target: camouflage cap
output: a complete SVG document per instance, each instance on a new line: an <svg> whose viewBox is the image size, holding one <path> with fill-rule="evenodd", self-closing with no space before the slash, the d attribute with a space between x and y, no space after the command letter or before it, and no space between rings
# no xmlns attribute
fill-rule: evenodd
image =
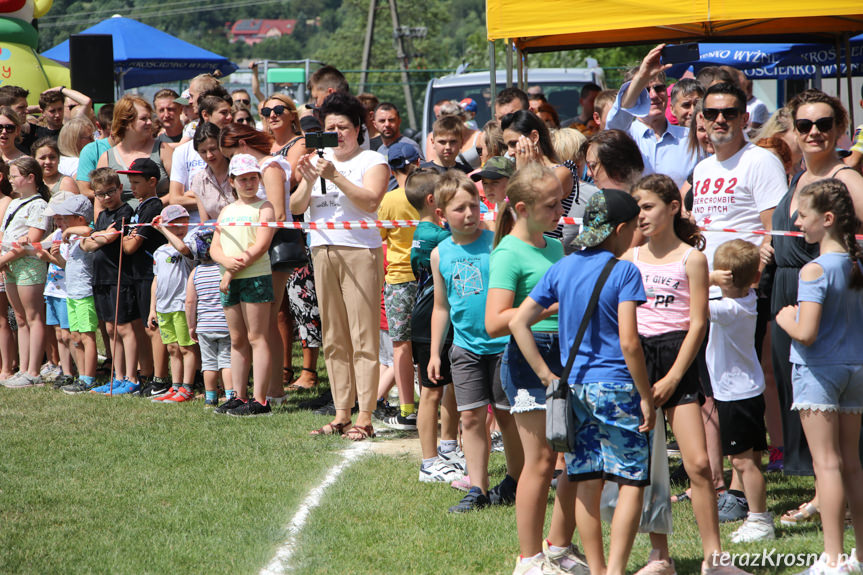
<svg viewBox="0 0 863 575"><path fill-rule="evenodd" d="M472 181L478 181L484 178L494 180L504 178L510 178L513 174L515 170L515 163L511 160L503 156L494 156L487 161L480 171L471 174Z"/></svg>
<svg viewBox="0 0 863 575"><path fill-rule="evenodd" d="M600 244L611 235L618 224L627 222L637 217L640 210L636 201L630 194L618 189L605 189L593 194L590 198L585 208L581 232L572 242L572 247L583 248L594 247Z"/></svg>

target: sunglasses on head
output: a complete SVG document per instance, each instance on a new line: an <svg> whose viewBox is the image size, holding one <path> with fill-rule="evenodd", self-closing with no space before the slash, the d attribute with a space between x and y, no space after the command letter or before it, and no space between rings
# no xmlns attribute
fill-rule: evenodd
<svg viewBox="0 0 863 575"><path fill-rule="evenodd" d="M715 121L721 112L726 121L732 121L736 119L740 116L741 112L738 108L730 107L728 108L704 108L702 112L704 119L711 122Z"/></svg>
<svg viewBox="0 0 863 575"><path fill-rule="evenodd" d="M262 115L265 117L270 117L273 113L277 116L281 116L287 109L287 107L283 105L278 105L271 108L269 107L263 107L261 110Z"/></svg>
<svg viewBox="0 0 863 575"><path fill-rule="evenodd" d="M795 120L795 127L798 132L802 134L808 134L811 130L813 126L817 127L819 132L828 132L834 127L834 117L824 117L816 120L800 119Z"/></svg>
<svg viewBox="0 0 863 575"><path fill-rule="evenodd" d="M8 133L12 133L16 131L18 127L14 124L0 124L0 131L4 131Z"/></svg>

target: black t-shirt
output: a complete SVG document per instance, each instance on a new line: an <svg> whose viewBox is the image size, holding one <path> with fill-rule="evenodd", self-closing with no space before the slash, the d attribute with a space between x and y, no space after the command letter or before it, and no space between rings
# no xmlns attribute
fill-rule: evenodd
<svg viewBox="0 0 863 575"><path fill-rule="evenodd" d="M59 136L60 130L53 130L46 127L34 124L29 124L30 129L28 134L23 135L21 141L18 145L18 148L27 155L32 155L32 146L35 142L44 137L51 137L56 141Z"/></svg>
<svg viewBox="0 0 863 575"><path fill-rule="evenodd" d="M420 168L430 168L435 170L439 173L442 174L450 169L459 170L465 173L465 174L469 174L475 170L467 165L459 161L451 168L447 168L439 164L429 161L420 163Z"/></svg>
<svg viewBox="0 0 863 575"><path fill-rule="evenodd" d="M99 248L94 252L93 269L93 279L94 285L116 285L119 271L118 265L122 243L120 238L113 242ZM103 210L99 215L95 224L94 231L101 231L107 229L113 222L117 231L122 229L122 221L129 223L133 215L133 210L129 205L124 203L116 211ZM133 283L131 275L124 272L120 283L127 285ZM124 271L128 269L124 264Z"/></svg>
<svg viewBox="0 0 863 575"><path fill-rule="evenodd" d="M152 280L154 276L153 269L153 255L156 249L167 242L166 238L152 226L137 227L137 234L144 239L143 243L135 253L128 256L129 272L133 280ZM140 203L135 211L131 223L148 223L161 213L163 206L161 200L156 197L146 199Z"/></svg>
<svg viewBox="0 0 863 575"><path fill-rule="evenodd" d="M182 132L177 135L178 136L172 137L164 133L159 134L156 139L158 142L167 143L177 143L181 141L183 135Z"/></svg>
<svg viewBox="0 0 863 575"><path fill-rule="evenodd" d="M416 273L417 279L417 294L415 304L411 314L411 340L416 342L431 343L431 319L434 302L434 285L431 270L421 269ZM453 340L453 332L450 327L445 338L445 343L452 344Z"/></svg>

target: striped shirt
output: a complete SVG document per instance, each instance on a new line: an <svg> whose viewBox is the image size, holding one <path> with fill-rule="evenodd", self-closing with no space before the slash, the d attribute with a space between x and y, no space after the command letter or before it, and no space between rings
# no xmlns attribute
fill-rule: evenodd
<svg viewBox="0 0 863 575"><path fill-rule="evenodd" d="M220 294L219 287L221 280L221 276L218 264L199 264L193 271L193 282L197 297L197 333L228 333L228 327L224 311L220 301Z"/></svg>

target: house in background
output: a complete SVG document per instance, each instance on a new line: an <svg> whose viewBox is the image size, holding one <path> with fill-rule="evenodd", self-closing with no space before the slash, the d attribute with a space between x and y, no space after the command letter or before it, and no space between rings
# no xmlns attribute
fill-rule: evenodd
<svg viewBox="0 0 863 575"><path fill-rule="evenodd" d="M228 36L231 43L242 41L249 45L254 45L264 40L271 38L276 38L293 33L297 21L293 19L242 19L235 22L230 28Z"/></svg>

